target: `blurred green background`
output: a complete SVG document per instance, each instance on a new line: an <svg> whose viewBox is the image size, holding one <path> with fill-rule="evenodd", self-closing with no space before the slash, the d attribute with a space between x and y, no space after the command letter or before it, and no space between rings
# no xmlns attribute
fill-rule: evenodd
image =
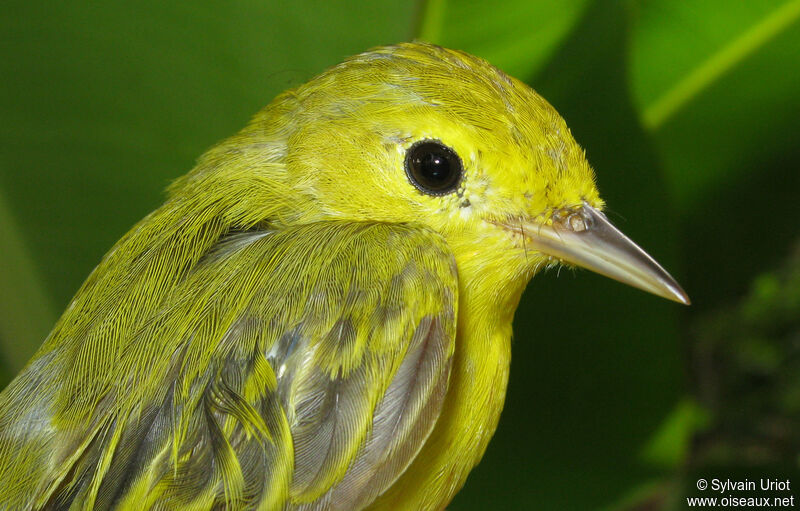
<svg viewBox="0 0 800 511"><path fill-rule="evenodd" d="M0 23L0 113L0 387L5 385L29 358L92 267L130 226L161 203L165 185L190 169L203 150L239 129L280 91L299 84L347 56L374 46L417 38L475 53L533 86L563 114L594 167L612 220L677 276L695 303L686 309L585 272L553 272L534 278L517 313L512 373L505 412L489 451L449 509L649 509L685 509L684 496L702 496L695 486L697 478L787 478L800 487L800 146L800 0L686 1L541 0L494 3L464 0L422 2L300 1L91 2L44 3L9 0Z"/></svg>

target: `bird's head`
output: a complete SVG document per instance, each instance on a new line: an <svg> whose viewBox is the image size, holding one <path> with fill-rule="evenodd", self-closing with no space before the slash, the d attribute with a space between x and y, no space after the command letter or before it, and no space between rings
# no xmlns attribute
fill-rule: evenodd
<svg viewBox="0 0 800 511"><path fill-rule="evenodd" d="M283 179L302 220L337 219L422 224L441 234L453 249L460 272L499 290L511 284L520 290L537 269L558 262L574 263L673 300L689 302L684 292L660 266L610 224L600 212L603 208L592 170L566 124L553 107L529 87L476 57L420 42L375 49L351 58L282 96L251 123L250 132L267 131L285 140L285 149L279 151L285 171Z"/></svg>

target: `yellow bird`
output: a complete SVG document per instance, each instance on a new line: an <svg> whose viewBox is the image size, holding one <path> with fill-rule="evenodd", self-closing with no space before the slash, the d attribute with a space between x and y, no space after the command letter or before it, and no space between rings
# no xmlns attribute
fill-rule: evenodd
<svg viewBox="0 0 800 511"><path fill-rule="evenodd" d="M663 269L605 219L592 170L560 115L533 90L476 57L427 44L415 43L378 48L356 56L276 98L240 132L203 154L195 168L171 186L166 202L123 237L88 277L36 355L0 396L0 510L443 510L482 456L497 425L507 386L513 315L526 284L539 269L564 262L582 266L659 295L688 304L687 296Z"/></svg>

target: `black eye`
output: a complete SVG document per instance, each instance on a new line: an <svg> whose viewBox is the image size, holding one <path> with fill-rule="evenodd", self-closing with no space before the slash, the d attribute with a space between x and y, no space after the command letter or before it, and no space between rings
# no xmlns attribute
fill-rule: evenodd
<svg viewBox="0 0 800 511"><path fill-rule="evenodd" d="M458 188L463 171L461 160L453 150L438 141L432 140L424 140L416 143L408 149L405 161L406 172L412 184L424 193L432 195L443 195L453 192Z"/></svg>

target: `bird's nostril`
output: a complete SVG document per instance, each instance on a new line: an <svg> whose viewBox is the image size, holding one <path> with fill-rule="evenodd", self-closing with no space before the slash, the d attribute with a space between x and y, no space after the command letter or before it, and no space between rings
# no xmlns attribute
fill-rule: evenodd
<svg viewBox="0 0 800 511"><path fill-rule="evenodd" d="M586 230L587 228L586 222L582 216L578 214L569 215L569 219L568 223L569 227L572 231L579 232Z"/></svg>
<svg viewBox="0 0 800 511"><path fill-rule="evenodd" d="M582 207L578 208L562 208L554 211L552 215L553 226L575 232L582 232L588 230L591 226L592 222L590 217Z"/></svg>

